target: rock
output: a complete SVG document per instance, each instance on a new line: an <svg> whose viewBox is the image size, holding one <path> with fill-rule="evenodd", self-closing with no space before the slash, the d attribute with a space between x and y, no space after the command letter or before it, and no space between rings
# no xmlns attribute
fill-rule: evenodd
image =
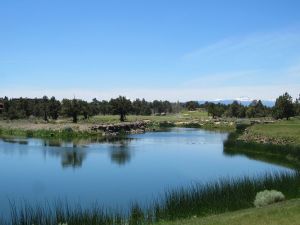
<svg viewBox="0 0 300 225"><path fill-rule="evenodd" d="M144 133L146 128L147 122L143 121L139 121L137 122L128 122L113 124L104 124L92 126L91 129L93 131L100 131L105 132L105 135L110 135L115 136L121 133L121 132L130 133Z"/></svg>

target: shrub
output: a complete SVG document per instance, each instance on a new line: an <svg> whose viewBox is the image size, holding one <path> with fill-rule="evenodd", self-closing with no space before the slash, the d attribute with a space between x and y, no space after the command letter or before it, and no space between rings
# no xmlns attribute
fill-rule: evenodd
<svg viewBox="0 0 300 225"><path fill-rule="evenodd" d="M63 129L63 132L66 133L71 133L69 134L73 133L73 129L71 127L67 127Z"/></svg>
<svg viewBox="0 0 300 225"><path fill-rule="evenodd" d="M263 190L265 191L258 192L255 198L255 199L254 203L255 207L261 207L285 200L285 197L282 192L281 192L274 190Z"/></svg>

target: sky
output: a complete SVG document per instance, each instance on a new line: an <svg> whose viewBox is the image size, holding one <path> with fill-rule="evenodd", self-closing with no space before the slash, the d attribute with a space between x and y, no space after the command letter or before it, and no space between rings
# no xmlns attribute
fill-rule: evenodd
<svg viewBox="0 0 300 225"><path fill-rule="evenodd" d="M0 0L0 96L19 97L39 97L46 95L60 98L107 99L123 94L131 99L142 98L149 100L157 99L174 101L228 99L244 97L259 99L272 100L287 91L294 97L299 96L300 89L300 0L141 0L112 0L106 1L94 0Z"/></svg>

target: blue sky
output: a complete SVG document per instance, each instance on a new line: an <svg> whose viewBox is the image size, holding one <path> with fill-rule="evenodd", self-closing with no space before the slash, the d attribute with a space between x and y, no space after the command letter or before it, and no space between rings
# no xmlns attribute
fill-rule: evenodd
<svg viewBox="0 0 300 225"><path fill-rule="evenodd" d="M68 97L108 99L120 95L125 95L130 98L143 97L149 100L158 99L166 99L174 101L246 97L252 98L273 99L287 90L295 98L300 92L300 1L296 0L229 0L225 1L221 0L183 0L179 1L171 0L104 1L78 0L1 0L0 5L0 73L1 81L0 96L6 95L12 97L53 95L59 98Z"/></svg>

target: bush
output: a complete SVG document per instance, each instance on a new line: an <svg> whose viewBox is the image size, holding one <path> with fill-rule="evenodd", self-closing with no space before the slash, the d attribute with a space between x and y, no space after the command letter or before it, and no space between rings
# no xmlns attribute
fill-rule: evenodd
<svg viewBox="0 0 300 225"><path fill-rule="evenodd" d="M73 133L73 129L71 127L67 127L63 129L63 132L66 133L72 134Z"/></svg>
<svg viewBox="0 0 300 225"><path fill-rule="evenodd" d="M283 201L285 200L285 196L281 192L274 190L264 190L266 191L258 192L257 194L254 203L255 207L261 207L265 206L278 202Z"/></svg>

